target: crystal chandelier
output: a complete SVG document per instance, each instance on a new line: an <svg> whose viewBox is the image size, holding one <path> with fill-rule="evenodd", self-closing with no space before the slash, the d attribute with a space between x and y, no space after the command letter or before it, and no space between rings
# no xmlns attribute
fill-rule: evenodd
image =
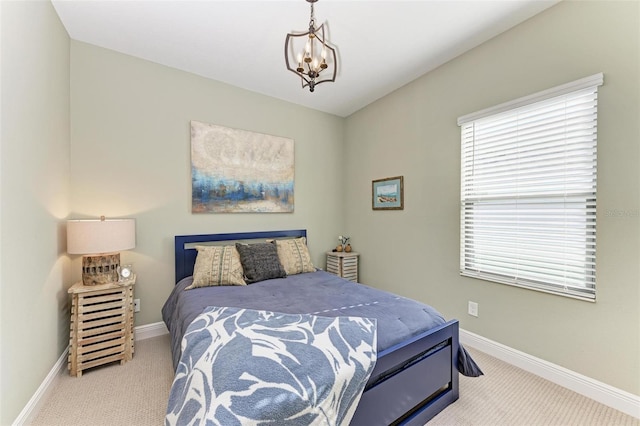
<svg viewBox="0 0 640 426"><path fill-rule="evenodd" d="M337 58L335 49L328 44L325 35L325 29L323 24L316 28L314 14L314 3L319 0L305 0L310 3L311 10L310 15L309 28L307 32L298 34L288 33L285 42L285 58L287 69L300 76L303 88L309 87L310 92L314 92L315 86L321 83L334 81L337 73ZM290 57L295 57L296 62L292 63Z"/></svg>

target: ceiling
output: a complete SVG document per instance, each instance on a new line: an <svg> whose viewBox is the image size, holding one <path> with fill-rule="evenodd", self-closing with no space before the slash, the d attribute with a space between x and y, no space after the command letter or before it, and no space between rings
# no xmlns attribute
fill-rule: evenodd
<svg viewBox="0 0 640 426"><path fill-rule="evenodd" d="M319 85L313 93L301 88L300 79L286 69L284 57L284 40L288 32L304 32L308 27L310 8L305 0L273 1L224 0L120 1L52 0L53 5L72 39L103 47L314 109L345 117L455 57L554 5L559 0L472 0L466 1L444 0L403 1L321 0L314 5L317 24L325 22L328 27L328 40L338 49L339 67L336 82Z"/></svg>

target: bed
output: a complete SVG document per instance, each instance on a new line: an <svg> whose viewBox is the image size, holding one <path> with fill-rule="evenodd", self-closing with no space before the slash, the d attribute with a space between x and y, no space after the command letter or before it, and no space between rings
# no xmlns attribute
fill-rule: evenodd
<svg viewBox="0 0 640 426"><path fill-rule="evenodd" d="M269 279L245 286L220 286L183 290L192 282L197 253L195 246L202 244L229 244L237 242L262 242L276 240L306 238L306 230L243 233L175 236L175 274L176 286L162 309L163 318L171 334L172 353L176 369L182 352L181 343L190 324L206 308L213 305L254 310L267 309L286 314L312 314L327 317L350 315L354 317L373 317L377 324L377 357L352 415L350 425L387 425L392 424L423 425L443 409L458 399L458 372L471 376L483 374L459 344L457 320L447 321L432 307L361 284L353 283L320 270L276 279Z"/></svg>

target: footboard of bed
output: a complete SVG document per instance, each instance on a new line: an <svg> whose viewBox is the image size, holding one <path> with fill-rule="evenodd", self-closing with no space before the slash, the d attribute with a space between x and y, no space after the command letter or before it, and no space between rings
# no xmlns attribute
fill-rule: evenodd
<svg viewBox="0 0 640 426"><path fill-rule="evenodd" d="M457 361L459 344L458 339L458 320L453 320L380 353L370 380L366 387L351 423L353 425L389 425L393 424L412 425L423 425L447 406L457 400L459 395Z"/></svg>

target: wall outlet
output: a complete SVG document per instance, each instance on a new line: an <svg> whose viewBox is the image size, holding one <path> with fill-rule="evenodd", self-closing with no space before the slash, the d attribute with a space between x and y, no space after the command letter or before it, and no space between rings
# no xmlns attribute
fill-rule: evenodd
<svg viewBox="0 0 640 426"><path fill-rule="evenodd" d="M139 312L140 310L140 299L134 299L134 312Z"/></svg>
<svg viewBox="0 0 640 426"><path fill-rule="evenodd" d="M475 317L478 317L478 303L470 301L468 301L468 314Z"/></svg>

